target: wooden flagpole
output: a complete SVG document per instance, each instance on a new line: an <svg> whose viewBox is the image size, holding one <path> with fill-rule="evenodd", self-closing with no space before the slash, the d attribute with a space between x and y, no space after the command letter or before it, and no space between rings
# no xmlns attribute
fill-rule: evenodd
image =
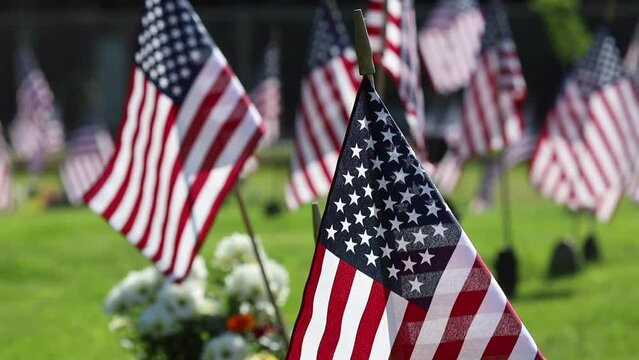
<svg viewBox="0 0 639 360"><path fill-rule="evenodd" d="M376 71L373 61L372 52L365 21L362 10L357 8L354 12L354 18L355 32L354 36L355 42L355 48L357 56L359 71L360 75L367 77L373 86L375 88L375 83L373 77ZM380 73L384 67L380 66ZM379 89L375 89L379 92Z"/></svg>
<svg viewBox="0 0 639 360"><path fill-rule="evenodd" d="M500 160L502 168L502 174L500 183L502 216L502 223L504 240L507 247L512 247L513 245L512 229L511 206L508 165L503 152Z"/></svg>
<svg viewBox="0 0 639 360"><path fill-rule="evenodd" d="M380 65L378 70L375 74L375 69L373 66L373 72L376 76L376 81L377 85L376 90L381 98L384 98L385 93L386 71L382 63L383 56L385 51L386 41L386 30L388 19L388 7L387 0L382 1L383 9L383 14L381 38L380 61ZM368 38L368 34L366 32L366 40L370 49L370 43ZM371 53L371 64L372 62L372 51ZM360 64L360 75L361 73L361 62ZM358 62L360 57L358 52ZM354 38L357 40L357 36ZM372 85L374 83L371 81Z"/></svg>
<svg viewBox="0 0 639 360"><path fill-rule="evenodd" d="M252 243L254 254L258 263L268 297L274 309L277 323L280 328L281 335L288 349L289 346L289 340L281 313L281 312L269 284L262 256L259 250L253 227L248 215L244 202L237 185L236 185L233 190L238 203L243 221Z"/></svg>
<svg viewBox="0 0 639 360"><path fill-rule="evenodd" d="M319 205L317 201L313 201L315 202L312 202L312 208L313 230L313 239L315 243L317 243L319 235L320 225L321 221L321 217Z"/></svg>

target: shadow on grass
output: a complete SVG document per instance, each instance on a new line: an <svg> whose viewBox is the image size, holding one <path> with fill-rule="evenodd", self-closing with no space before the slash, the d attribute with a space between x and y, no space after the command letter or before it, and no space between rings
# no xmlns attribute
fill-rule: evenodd
<svg viewBox="0 0 639 360"><path fill-rule="evenodd" d="M544 290L528 293L519 294L515 299L519 302L531 302L547 300L553 300L558 299L567 298L572 296L574 292L569 289L544 289Z"/></svg>

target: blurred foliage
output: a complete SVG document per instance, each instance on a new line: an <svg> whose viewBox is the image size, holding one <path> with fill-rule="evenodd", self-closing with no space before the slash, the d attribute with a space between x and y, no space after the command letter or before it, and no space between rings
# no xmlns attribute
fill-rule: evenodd
<svg viewBox="0 0 639 360"><path fill-rule="evenodd" d="M553 49L557 57L564 66L568 66L575 60L585 54L591 42L591 36L579 12L582 0L530 0L531 8L541 16L544 22L552 44Z"/></svg>

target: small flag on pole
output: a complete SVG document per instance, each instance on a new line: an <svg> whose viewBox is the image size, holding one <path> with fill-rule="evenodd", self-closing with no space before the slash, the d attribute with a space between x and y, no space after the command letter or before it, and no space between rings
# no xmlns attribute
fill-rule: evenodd
<svg viewBox="0 0 639 360"><path fill-rule="evenodd" d="M355 52L351 45L339 11L332 0L322 0L315 12L308 63L308 71L302 81L300 95L300 102L295 121L294 146L289 182L286 187L285 194L287 206L294 209L319 197L327 194L331 183L337 159L358 85L360 81L357 71Z"/></svg>
<svg viewBox="0 0 639 360"><path fill-rule="evenodd" d="M12 144L17 156L26 163L31 171L39 171L46 163L48 156L61 150L64 145L64 130L62 124L59 120L56 113L53 93L43 73L37 64L31 49L25 45L19 48L17 55L17 76L19 80L17 95L17 110L16 115L10 127L10 136Z"/></svg>
<svg viewBox="0 0 639 360"><path fill-rule="evenodd" d="M171 280L180 281L188 275L195 256L202 245L226 195L232 188L246 160L253 152L263 132L261 118L224 56L212 40L201 21L187 0L146 0L143 14L127 103L114 155L95 185L83 197L91 209L100 214L116 229L120 231Z"/></svg>
<svg viewBox="0 0 639 360"><path fill-rule="evenodd" d="M477 68L471 77L469 85L464 92L462 106L462 137L460 143L460 156L465 159L498 151L521 137L524 127L524 121L520 106L526 95L526 84L521 71L521 67L503 6L499 0L491 0L485 9L486 28L482 38L482 48Z"/></svg>
<svg viewBox="0 0 639 360"><path fill-rule="evenodd" d="M328 199L300 312L293 332L288 359L367 358L418 359L493 358L543 359L532 338L436 189L369 81L365 78L359 91Z"/></svg>
<svg viewBox="0 0 639 360"><path fill-rule="evenodd" d="M565 81L561 92L548 115L534 154L529 178L542 194L572 209L593 210L600 221L608 221L614 213L621 195L626 189L636 171L639 154L639 98L634 84L624 71L614 38L604 28L598 32L590 51L576 65Z"/></svg>
<svg viewBox="0 0 639 360"><path fill-rule="evenodd" d="M447 94L464 87L469 83L470 77L476 68L481 46L481 37L485 27L484 19L475 0L439 0L430 14L419 33L419 48L427 71L434 89L441 94Z"/></svg>
<svg viewBox="0 0 639 360"><path fill-rule="evenodd" d="M258 82L255 88L251 91L250 96L262 118L265 126L265 131L260 143L261 148L269 147L276 143L280 137L280 118L282 110L281 101L280 62L280 44L272 40L268 45L258 75Z"/></svg>
<svg viewBox="0 0 639 360"><path fill-rule="evenodd" d="M396 84L400 98L404 105L406 119L421 160L426 160L425 128L426 124L424 99L421 82L421 74L417 44L417 35L414 4L412 0L369 0L369 9L366 18L374 60L383 66Z"/></svg>
<svg viewBox="0 0 639 360"><path fill-rule="evenodd" d="M106 165L110 159L114 149L114 144L108 132L95 126L89 125L76 130L72 137L69 153L60 167L60 177L69 202L74 205L78 205L83 203L83 196L95 182L102 173Z"/></svg>

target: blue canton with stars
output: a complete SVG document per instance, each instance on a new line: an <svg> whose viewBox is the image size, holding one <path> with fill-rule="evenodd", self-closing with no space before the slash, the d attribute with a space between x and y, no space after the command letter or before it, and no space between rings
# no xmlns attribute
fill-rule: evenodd
<svg viewBox="0 0 639 360"><path fill-rule="evenodd" d="M135 63L144 73L147 79L154 83L158 89L175 101L182 102L187 93L206 60L211 54L214 44L202 22L187 0L146 0L144 13L141 22L142 27L138 39L138 45L135 55Z"/></svg>
<svg viewBox="0 0 639 360"><path fill-rule="evenodd" d="M417 159L414 153L369 81L365 79L361 85L339 160L323 218L319 241L331 252L399 295L425 308L429 307L432 296L444 270L461 236L461 229Z"/></svg>

